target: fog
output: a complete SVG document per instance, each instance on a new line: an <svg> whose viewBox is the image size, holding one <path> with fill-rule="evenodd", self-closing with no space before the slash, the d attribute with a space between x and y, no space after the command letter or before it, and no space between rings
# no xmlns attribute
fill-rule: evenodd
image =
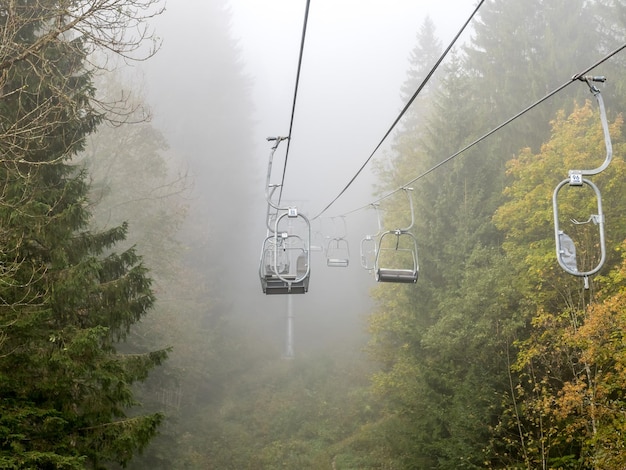
<svg viewBox="0 0 626 470"><path fill-rule="evenodd" d="M155 125L164 132L173 152L188 165L194 188L187 231L196 231L189 239L207 243L206 268L217 272L218 291L226 296L229 313L256 334L265 331L280 348L285 338L286 296L264 296L257 276L261 244L265 235L265 179L270 146L265 137L289 134L306 2L287 0L268 1L232 0L225 4L218 1L170 0L164 13L153 23L163 43L160 52L140 67ZM475 7L469 2L457 1L458 8L443 7L442 2L398 0L388 1L311 1L282 200L297 201L301 211L313 218L336 197L377 146L402 108L399 89L405 79L409 54L415 44L416 34L427 14L433 19L443 42L448 43ZM312 253L310 292L292 298L295 321L294 344L295 353L344 346L363 339L366 316L372 306L368 293L375 283L372 275L360 266L359 245L364 235L376 231L376 217L371 211L359 210L346 217L351 260L348 268L326 268L323 253ZM369 165L323 217L342 215L372 202L374 177ZM287 145L283 143L274 160L273 182L280 181ZM245 83L227 81L237 71L230 70L236 60ZM388 141L375 156L388 159ZM224 41L228 36L237 50Z"/></svg>
<svg viewBox="0 0 626 470"><path fill-rule="evenodd" d="M29 1L0 5L0 24L4 25L0 64L0 135L2 150L4 240L0 340L0 460L2 468L267 469L482 468L579 467L626 468L621 433L626 426L626 401L613 391L626 389L626 357L622 343L626 322L624 148L625 75L626 3L605 1L345 0L171 0ZM436 58L471 18L473 22L444 62ZM363 241L368 241L367 267L361 266Z"/></svg>
<svg viewBox="0 0 626 470"><path fill-rule="evenodd" d="M404 105L400 98L400 87L406 77L409 55L416 43L416 34L427 14L434 21L443 43L448 43L474 9L473 2L451 2L396 0L386 2L346 0L340 2L325 0L310 4L284 191L285 198L310 201L312 214L316 215L341 191L378 144ZM268 147L263 138L273 135L285 135L289 129L306 3L284 0L260 3L249 0L230 0L233 15L232 34L239 42L245 71L252 77L256 120L255 133L256 152L263 164ZM372 180L368 169L326 215L337 215L368 203Z"/></svg>

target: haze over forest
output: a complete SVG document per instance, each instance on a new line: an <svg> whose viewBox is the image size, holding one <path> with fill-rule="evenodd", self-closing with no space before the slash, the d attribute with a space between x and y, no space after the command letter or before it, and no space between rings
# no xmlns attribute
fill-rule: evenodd
<svg viewBox="0 0 626 470"><path fill-rule="evenodd" d="M626 218L624 143L626 4L621 0L344 1L244 0L29 0L0 4L0 362L0 469L344 469L614 469L626 467L626 349ZM311 239L304 242L308 292L288 295L263 293L300 287L300 266L289 252L306 238L299 218L279 218L294 206L311 222Z"/></svg>

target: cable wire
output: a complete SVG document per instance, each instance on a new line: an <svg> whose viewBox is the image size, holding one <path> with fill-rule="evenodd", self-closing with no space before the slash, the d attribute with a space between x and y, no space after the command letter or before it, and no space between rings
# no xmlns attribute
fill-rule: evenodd
<svg viewBox="0 0 626 470"><path fill-rule="evenodd" d="M340 198L356 179L365 168L378 150L410 107L419 94L428 82L441 63L442 62L484 2L484 0L480 1L474 10L429 72L420 84L417 89L377 145L363 164L347 184L340 192L321 212L310 220L314 220L318 218L323 214Z"/></svg>
<svg viewBox="0 0 626 470"><path fill-rule="evenodd" d="M587 73L603 63L621 51L626 48L626 43L611 52L595 63L574 76L569 80L556 88L535 102L483 135L452 155L439 162L428 170L411 180L404 185L388 193L374 201L366 205L342 214L342 217L369 207L373 204L376 204L393 195L433 172L440 167L452 160L498 131L562 90L574 82L583 78Z"/></svg>
<svg viewBox="0 0 626 470"><path fill-rule="evenodd" d="M289 132L287 138L287 145L283 169L278 200L278 205L280 205L285 177L289 153L296 104L301 71L302 62L304 49L310 4L310 0L307 0L304 17L301 41L299 55L295 85L290 121Z"/></svg>

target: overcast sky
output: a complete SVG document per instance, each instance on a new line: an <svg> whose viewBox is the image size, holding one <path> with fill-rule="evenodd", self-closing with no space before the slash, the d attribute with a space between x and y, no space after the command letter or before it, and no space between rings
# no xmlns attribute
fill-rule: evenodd
<svg viewBox="0 0 626 470"><path fill-rule="evenodd" d="M302 211L311 217L318 214L342 190L373 151L405 105L400 98L400 88L406 77L410 54L416 44L417 33L427 15L431 17L445 48L475 8L475 0L311 0L298 96L283 201L297 201ZM248 245L255 255L247 256L248 248L237 251L236 265L244 276L232 283L240 295L233 299L236 309L257 316L260 310L276 313L270 317L281 323L285 300L277 296L264 297L263 303L256 301L263 296L258 278L258 250L265 235L265 177L270 147L265 137L288 134L305 10L306 0L228 0L232 14L231 35L238 43L245 72L250 76L253 89L256 151L251 156L259 170L258 188L246 188L245 194L257 194L258 199L247 204L258 207L258 219L241 222L249 234ZM166 12L155 20L158 34L164 38L163 49L153 58L142 65L145 75L145 90L151 99L156 123L165 130L167 136L176 135L180 125L188 125L190 115L197 119L198 135L180 134L196 146L193 157L215 159L211 170L219 174L222 141L206 141L202 130L211 123L197 106L211 106L206 100L221 96L219 90L205 89L215 82L210 76L220 73L218 62L221 31L206 31L208 15L215 14L212 0L169 0ZM373 276L360 266L359 251L361 238L367 233L375 233L378 228L373 211L358 211L346 220L351 259L348 269L325 268L325 258L314 253L310 294L294 299L299 328L312 332L323 330L318 339L341 335L340 322L350 323L342 330L362 331L354 318L369 310L361 305L369 301L368 290L375 282ZM336 216L371 203L373 178L369 166L345 194L324 216ZM247 166L240 174L229 173L224 176L237 188L249 173ZM284 143L274 163L274 180L279 179L286 147ZM207 223L217 228L232 227L223 221L210 219ZM217 209L231 211L231 206L218 199ZM198 180L195 187L206 187L206 181ZM234 90L223 89L224 97ZM255 304L246 310L248 300Z"/></svg>
<svg viewBox="0 0 626 470"><path fill-rule="evenodd" d="M400 88L406 76L409 54L416 44L416 34L428 14L433 20L443 46L447 46L475 8L476 1L468 0L311 0L302 65L284 190L285 198L309 201L312 216L316 214L340 192L373 151L393 122L404 105L400 99ZM288 135L305 10L307 0L229 0L233 14L232 33L239 43L246 72L253 78L257 125L256 134L261 163L266 164L270 149L264 138L268 136ZM326 215L335 215L368 204L371 180L368 170ZM275 175L279 178L282 166L275 164ZM278 151L275 158L282 158Z"/></svg>

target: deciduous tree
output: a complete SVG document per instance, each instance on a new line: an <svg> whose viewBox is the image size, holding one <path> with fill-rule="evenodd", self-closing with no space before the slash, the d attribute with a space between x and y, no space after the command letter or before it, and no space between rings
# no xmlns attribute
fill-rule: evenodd
<svg viewBox="0 0 626 470"><path fill-rule="evenodd" d="M603 459L620 458L613 445L598 435L608 427L621 425L614 418L601 419L620 407L618 402L612 403L604 391L613 387L613 380L620 381L619 374L613 367L621 367L613 362L603 363L602 354L619 354L618 350L606 351L616 345L606 340L606 335L616 334L616 325L607 325L602 318L618 301L618 296L602 301L607 292L596 292L593 281L589 290L584 289L582 281L563 272L555 260L552 193L567 168L596 168L605 157L604 142L597 111L588 100L584 106L576 107L569 117L561 111L553 122L551 138L536 155L526 148L509 165L509 174L514 178L505 191L509 199L497 212L493 220L507 234L504 246L509 259L526 280L518 286L526 299L520 314L529 318L531 327L528 337L518 343L519 353L512 370L518 376L512 397L522 411L515 420L518 431L517 448L528 466L560 466L568 468L581 463L594 468L615 468L598 464ZM592 178L602 193L607 225L607 247L609 254L603 272L609 270L619 262L616 249L626 229L620 215L624 209L619 184L624 178L624 162L616 158L605 171ZM571 188L568 196L558 200L568 218L580 218L579 213L595 213L595 194ZM598 249L598 240L591 241L579 230L577 240L582 253ZM615 150L620 148L622 120L619 116L610 127ZM615 293L617 275L602 280L606 288ZM567 230L576 230L576 224L571 224ZM610 333L604 328L613 328Z"/></svg>

